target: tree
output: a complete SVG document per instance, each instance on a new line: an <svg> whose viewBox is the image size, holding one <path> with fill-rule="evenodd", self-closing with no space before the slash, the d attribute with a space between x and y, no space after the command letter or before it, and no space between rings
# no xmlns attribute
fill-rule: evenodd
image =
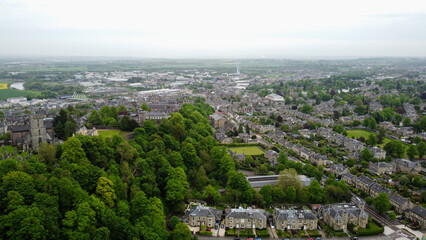
<svg viewBox="0 0 426 240"><path fill-rule="evenodd" d="M346 165L350 168L352 168L355 164L355 160L351 158L352 159L348 159L346 162Z"/></svg>
<svg viewBox="0 0 426 240"><path fill-rule="evenodd" d="M287 187L287 188L285 192L285 196L286 200L290 203L294 203L296 199L296 190L294 186L291 186Z"/></svg>
<svg viewBox="0 0 426 240"><path fill-rule="evenodd" d="M317 180L313 180L310 185L309 188L309 199L314 203L320 203L322 202L323 194L323 190L320 184Z"/></svg>
<svg viewBox="0 0 426 240"><path fill-rule="evenodd" d="M371 133L369 136L369 137L366 142L367 145L370 146L374 146L376 145L378 141L377 142L377 138L375 134Z"/></svg>
<svg viewBox="0 0 426 240"><path fill-rule="evenodd" d="M221 196L219 192L212 186L209 184L205 189L202 197L208 204L213 205L219 203L221 200Z"/></svg>
<svg viewBox="0 0 426 240"><path fill-rule="evenodd" d="M417 144L417 148L418 154L420 159L424 158L423 157L426 153L426 144L422 141L421 141Z"/></svg>
<svg viewBox="0 0 426 240"><path fill-rule="evenodd" d="M73 136L73 135L76 131L77 130L77 126L75 122L73 121L67 121L64 126L64 133L66 138L68 138L72 136Z"/></svg>
<svg viewBox="0 0 426 240"><path fill-rule="evenodd" d="M387 153L388 154L395 157L399 157L400 158L404 156L405 150L405 146L399 141L394 140L387 143L384 147L384 149Z"/></svg>
<svg viewBox="0 0 426 240"><path fill-rule="evenodd" d="M364 148L361 152L360 160L362 161L366 161L368 162L372 160L373 158L373 154L371 152L368 148Z"/></svg>
<svg viewBox="0 0 426 240"><path fill-rule="evenodd" d="M390 202L386 193L380 193L374 200L374 206L376 210L377 210L379 214L383 214L384 213L390 209Z"/></svg>
<svg viewBox="0 0 426 240"><path fill-rule="evenodd" d="M292 169L286 169L280 172L277 185L283 189L284 191L288 188L286 187L292 186L297 190L302 188L302 184L299 178L296 170L291 168Z"/></svg>
<svg viewBox="0 0 426 240"><path fill-rule="evenodd" d="M116 194L115 194L113 182L105 177L100 177L97 183L96 192L96 193L100 198L108 207L112 208L115 204Z"/></svg>
<svg viewBox="0 0 426 240"><path fill-rule="evenodd" d="M145 111L149 111L147 112L151 111L151 110L147 104L143 103L141 106L141 109Z"/></svg>
<svg viewBox="0 0 426 240"><path fill-rule="evenodd" d="M84 165L86 166L90 165L90 163L86 156L86 154L83 149L81 143L79 139L75 137L72 137L65 141L63 147L62 146L63 151L61 157L62 160L66 160L71 163L76 163L80 165Z"/></svg>
<svg viewBox="0 0 426 240"><path fill-rule="evenodd" d="M259 192L263 197L263 206L268 206L273 203L272 188L272 186L268 184L261 188Z"/></svg>
<svg viewBox="0 0 426 240"><path fill-rule="evenodd" d="M398 182L399 180L400 184L404 185L408 185L410 183L410 179L405 175L404 175L400 177L399 176Z"/></svg>
<svg viewBox="0 0 426 240"><path fill-rule="evenodd" d="M56 160L56 148L53 146L47 143L41 143L39 148L38 151L38 158L40 162L45 162L49 164L53 164Z"/></svg>
<svg viewBox="0 0 426 240"><path fill-rule="evenodd" d="M172 230L173 230L177 227L175 226L180 223L179 218L177 216L173 216L169 219L168 224L169 228Z"/></svg>
<svg viewBox="0 0 426 240"><path fill-rule="evenodd" d="M409 145L406 151L406 153L410 160L413 160L418 153L416 146L412 145Z"/></svg>
<svg viewBox="0 0 426 240"><path fill-rule="evenodd" d="M91 124L96 125L101 125L102 123L101 116L98 111L94 110L92 110L90 116L89 114L88 120Z"/></svg>
<svg viewBox="0 0 426 240"><path fill-rule="evenodd" d="M250 155L246 155L245 157L245 161L244 162L248 165L250 165L254 163L253 157Z"/></svg>
<svg viewBox="0 0 426 240"><path fill-rule="evenodd" d="M288 159L288 158L287 154L283 151L281 151L278 156L277 161L279 163L285 165Z"/></svg>
<svg viewBox="0 0 426 240"><path fill-rule="evenodd" d="M178 223L175 228L172 235L172 240L191 240L191 232L187 224L183 223Z"/></svg>
<svg viewBox="0 0 426 240"><path fill-rule="evenodd" d="M313 112L313 107L310 105L306 104L304 105L298 110L306 114L308 114L312 112Z"/></svg>
<svg viewBox="0 0 426 240"><path fill-rule="evenodd" d="M411 124L411 119L409 117L405 117L403 120L403 126L406 127L410 126Z"/></svg>
<svg viewBox="0 0 426 240"><path fill-rule="evenodd" d="M369 128L371 129L375 129L377 127L377 123L375 119L373 118L371 118L369 122Z"/></svg>

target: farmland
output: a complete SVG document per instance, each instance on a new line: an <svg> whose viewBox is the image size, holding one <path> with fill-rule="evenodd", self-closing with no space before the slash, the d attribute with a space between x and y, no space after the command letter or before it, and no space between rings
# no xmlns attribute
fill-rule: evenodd
<svg viewBox="0 0 426 240"><path fill-rule="evenodd" d="M5 100L9 98L24 97L29 97L33 98L38 96L40 92L36 91L31 91L12 89L1 89L1 83L0 85L0 100Z"/></svg>

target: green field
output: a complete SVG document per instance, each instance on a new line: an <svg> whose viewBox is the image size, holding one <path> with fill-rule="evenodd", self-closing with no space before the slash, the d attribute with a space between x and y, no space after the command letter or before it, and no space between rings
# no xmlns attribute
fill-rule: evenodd
<svg viewBox="0 0 426 240"><path fill-rule="evenodd" d="M351 138L354 137L357 139L361 137L363 137L367 140L370 134L372 133L376 135L376 138L378 134L375 133L367 130L359 129L353 129L351 130L347 130L348 135L347 136ZM388 142L392 141L390 138L386 137L383 140L382 144L379 144L378 147L383 148L385 144L389 143Z"/></svg>
<svg viewBox="0 0 426 240"><path fill-rule="evenodd" d="M238 154L253 155L260 155L264 154L264 151L260 148L256 146L248 146L244 147L229 147L230 150Z"/></svg>
<svg viewBox="0 0 426 240"><path fill-rule="evenodd" d="M0 100L5 100L9 98L24 97L37 97L39 94L39 92L35 91L20 90L14 89L1 89L0 92Z"/></svg>
<svg viewBox="0 0 426 240"><path fill-rule="evenodd" d="M121 136L123 136L131 132L119 130L98 130L98 132L100 136L109 137L109 138L117 134Z"/></svg>

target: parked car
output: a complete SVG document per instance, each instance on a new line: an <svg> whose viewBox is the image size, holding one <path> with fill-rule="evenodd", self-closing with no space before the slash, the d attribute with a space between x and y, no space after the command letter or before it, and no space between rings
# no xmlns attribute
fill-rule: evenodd
<svg viewBox="0 0 426 240"><path fill-rule="evenodd" d="M321 238L317 237L319 238L315 238L315 240L321 240Z"/></svg>
<svg viewBox="0 0 426 240"><path fill-rule="evenodd" d="M240 238L239 237L235 237L234 240L240 240Z"/></svg>
<svg viewBox="0 0 426 240"><path fill-rule="evenodd" d="M321 227L318 225L317 228L319 231L322 231Z"/></svg>
<svg viewBox="0 0 426 240"><path fill-rule="evenodd" d="M221 228L224 228L224 224L223 225L222 223Z"/></svg>
<svg viewBox="0 0 426 240"><path fill-rule="evenodd" d="M285 238L282 240L291 240L289 238Z"/></svg>
<svg viewBox="0 0 426 240"><path fill-rule="evenodd" d="M351 237L350 240L358 240L358 237Z"/></svg>
<svg viewBox="0 0 426 240"><path fill-rule="evenodd" d="M215 230L219 229L218 228L218 225L215 225Z"/></svg>

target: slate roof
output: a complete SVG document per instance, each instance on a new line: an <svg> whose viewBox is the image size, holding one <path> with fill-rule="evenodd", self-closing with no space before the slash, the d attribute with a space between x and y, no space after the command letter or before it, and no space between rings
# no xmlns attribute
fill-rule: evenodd
<svg viewBox="0 0 426 240"><path fill-rule="evenodd" d="M358 178L358 181L363 183L365 185L370 186L375 183L374 182L371 178L370 178L364 175L360 175Z"/></svg>
<svg viewBox="0 0 426 240"><path fill-rule="evenodd" d="M237 208L239 209L233 209L227 210L228 212L226 216L226 218L237 218L256 219L262 219L266 220L267 217L265 213L265 210L261 209L253 209L249 207L245 209L241 207Z"/></svg>
<svg viewBox="0 0 426 240"><path fill-rule="evenodd" d="M222 211L211 207L209 207L198 205L200 206L195 207L190 210L189 216L194 216L215 217L219 219L221 219Z"/></svg>
<svg viewBox="0 0 426 240"><path fill-rule="evenodd" d="M422 218L426 218L426 209L423 208L423 207L416 205L418 206L416 206L411 209L411 213L412 212L417 215L421 217Z"/></svg>
<svg viewBox="0 0 426 240"><path fill-rule="evenodd" d="M392 194L390 197L389 195L389 200L396 203L397 205L401 205L405 204L408 199L403 197L396 193Z"/></svg>
<svg viewBox="0 0 426 240"><path fill-rule="evenodd" d="M364 211L359 208L354 204L346 203L342 203L340 204L334 204L326 205L323 207L326 214L330 215L332 218L337 219L341 219L344 214L347 214L348 216L363 217L368 217L368 214L364 213L366 212Z"/></svg>
<svg viewBox="0 0 426 240"><path fill-rule="evenodd" d="M13 126L11 130L13 132L11 133L16 132L23 132L30 131L30 126L14 126L14 128Z"/></svg>
<svg viewBox="0 0 426 240"><path fill-rule="evenodd" d="M276 217L277 220L291 220L306 219L315 220L317 219L311 210L294 210L290 209L288 210L284 210L276 208L275 210L275 214L279 214Z"/></svg>
<svg viewBox="0 0 426 240"><path fill-rule="evenodd" d="M387 193L389 197L389 195L393 192L392 191L385 187L377 183L375 183L375 184L371 186L370 191L374 191L380 194L381 193Z"/></svg>

